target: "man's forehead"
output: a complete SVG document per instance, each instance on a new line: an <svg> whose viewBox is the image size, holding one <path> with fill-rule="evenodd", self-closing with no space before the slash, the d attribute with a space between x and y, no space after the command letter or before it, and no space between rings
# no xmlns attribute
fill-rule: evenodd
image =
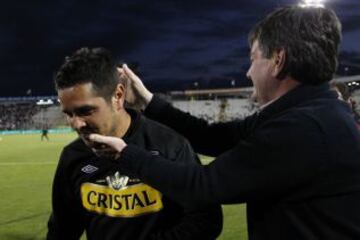
<svg viewBox="0 0 360 240"><path fill-rule="evenodd" d="M91 84L79 84L66 88L58 89L57 93L58 93L59 102L62 103L72 101L70 102L79 101L83 101L91 99L100 97L93 88Z"/></svg>
<svg viewBox="0 0 360 240"><path fill-rule="evenodd" d="M60 105L62 110L71 111L75 109L86 107L98 107L101 102L105 102L105 98L98 96L91 91L87 91L90 89L85 88L82 86L76 86L78 87L74 87L58 90L58 96Z"/></svg>
<svg viewBox="0 0 360 240"><path fill-rule="evenodd" d="M90 95L95 95L95 90L92 83L79 83L81 84L76 84L72 86L66 87L59 89L58 90L58 95L63 94L68 94L73 93L78 95L80 94L85 95L83 94Z"/></svg>

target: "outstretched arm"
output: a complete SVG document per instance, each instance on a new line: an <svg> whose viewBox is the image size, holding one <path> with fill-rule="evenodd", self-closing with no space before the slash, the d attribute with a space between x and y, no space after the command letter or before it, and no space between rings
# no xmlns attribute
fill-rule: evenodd
<svg viewBox="0 0 360 240"><path fill-rule="evenodd" d="M305 128L298 128L303 116L297 114L288 119L279 119L269 122L245 141L241 141L233 148L220 155L209 165L203 166L196 164L171 162L159 156L154 156L144 150L132 145L126 145L121 139L96 135L92 136L94 140L107 144L120 153L120 157L115 160L125 170L130 171L147 183L158 189L164 194L170 196L180 202L187 202L201 204L238 203L250 201L261 201L275 198L296 187L307 183L317 176L323 165L323 161L316 161L309 157L314 149L323 149L321 136L315 132L317 125L310 125ZM306 144L300 139L307 139Z"/></svg>
<svg viewBox="0 0 360 240"><path fill-rule="evenodd" d="M212 156L216 156L233 147L238 142L240 138L245 138L247 134L246 129L249 129L247 125L249 121L236 121L225 123L210 124L204 120L193 116L180 110L175 108L170 104L153 95L144 85L138 76L136 76L125 64L123 68L119 69L120 75L127 80L126 101L133 107L141 110L145 110L145 115L150 118L162 123L170 127L186 137L194 148L196 152L206 155Z"/></svg>

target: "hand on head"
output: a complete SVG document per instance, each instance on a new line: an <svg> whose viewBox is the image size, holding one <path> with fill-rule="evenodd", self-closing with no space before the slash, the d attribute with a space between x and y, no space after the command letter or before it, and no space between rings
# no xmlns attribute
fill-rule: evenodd
<svg viewBox="0 0 360 240"><path fill-rule="evenodd" d="M118 68L119 73L121 78L125 79L127 84L126 89L126 101L129 105L129 106L138 110L144 110L152 99L153 95L144 85L139 77L125 64L123 64L121 68Z"/></svg>

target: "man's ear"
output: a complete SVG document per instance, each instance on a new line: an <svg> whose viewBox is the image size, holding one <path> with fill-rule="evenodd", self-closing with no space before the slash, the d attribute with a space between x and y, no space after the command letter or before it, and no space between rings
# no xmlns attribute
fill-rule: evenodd
<svg viewBox="0 0 360 240"><path fill-rule="evenodd" d="M119 110L124 108L125 98L125 93L126 89L124 85L125 84L119 83L116 87L113 97L113 104L114 104L116 109Z"/></svg>
<svg viewBox="0 0 360 240"><path fill-rule="evenodd" d="M272 74L273 77L278 77L278 76L281 72L285 64L286 58L285 50L282 48L283 49L278 49L274 51L273 56L273 60L274 66Z"/></svg>

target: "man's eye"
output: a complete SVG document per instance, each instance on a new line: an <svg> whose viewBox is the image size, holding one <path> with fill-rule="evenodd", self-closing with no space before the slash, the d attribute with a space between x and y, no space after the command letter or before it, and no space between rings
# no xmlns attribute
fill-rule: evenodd
<svg viewBox="0 0 360 240"><path fill-rule="evenodd" d="M66 117L70 118L74 115L72 113L66 112L62 112L64 113Z"/></svg>
<svg viewBox="0 0 360 240"><path fill-rule="evenodd" d="M81 110L77 112L77 115L80 116L88 116L92 114L95 110L96 109L85 109L87 110L83 109L85 110Z"/></svg>
<svg viewBox="0 0 360 240"><path fill-rule="evenodd" d="M80 116L87 116L91 114L91 111L84 111L82 112L78 112L77 115Z"/></svg>

